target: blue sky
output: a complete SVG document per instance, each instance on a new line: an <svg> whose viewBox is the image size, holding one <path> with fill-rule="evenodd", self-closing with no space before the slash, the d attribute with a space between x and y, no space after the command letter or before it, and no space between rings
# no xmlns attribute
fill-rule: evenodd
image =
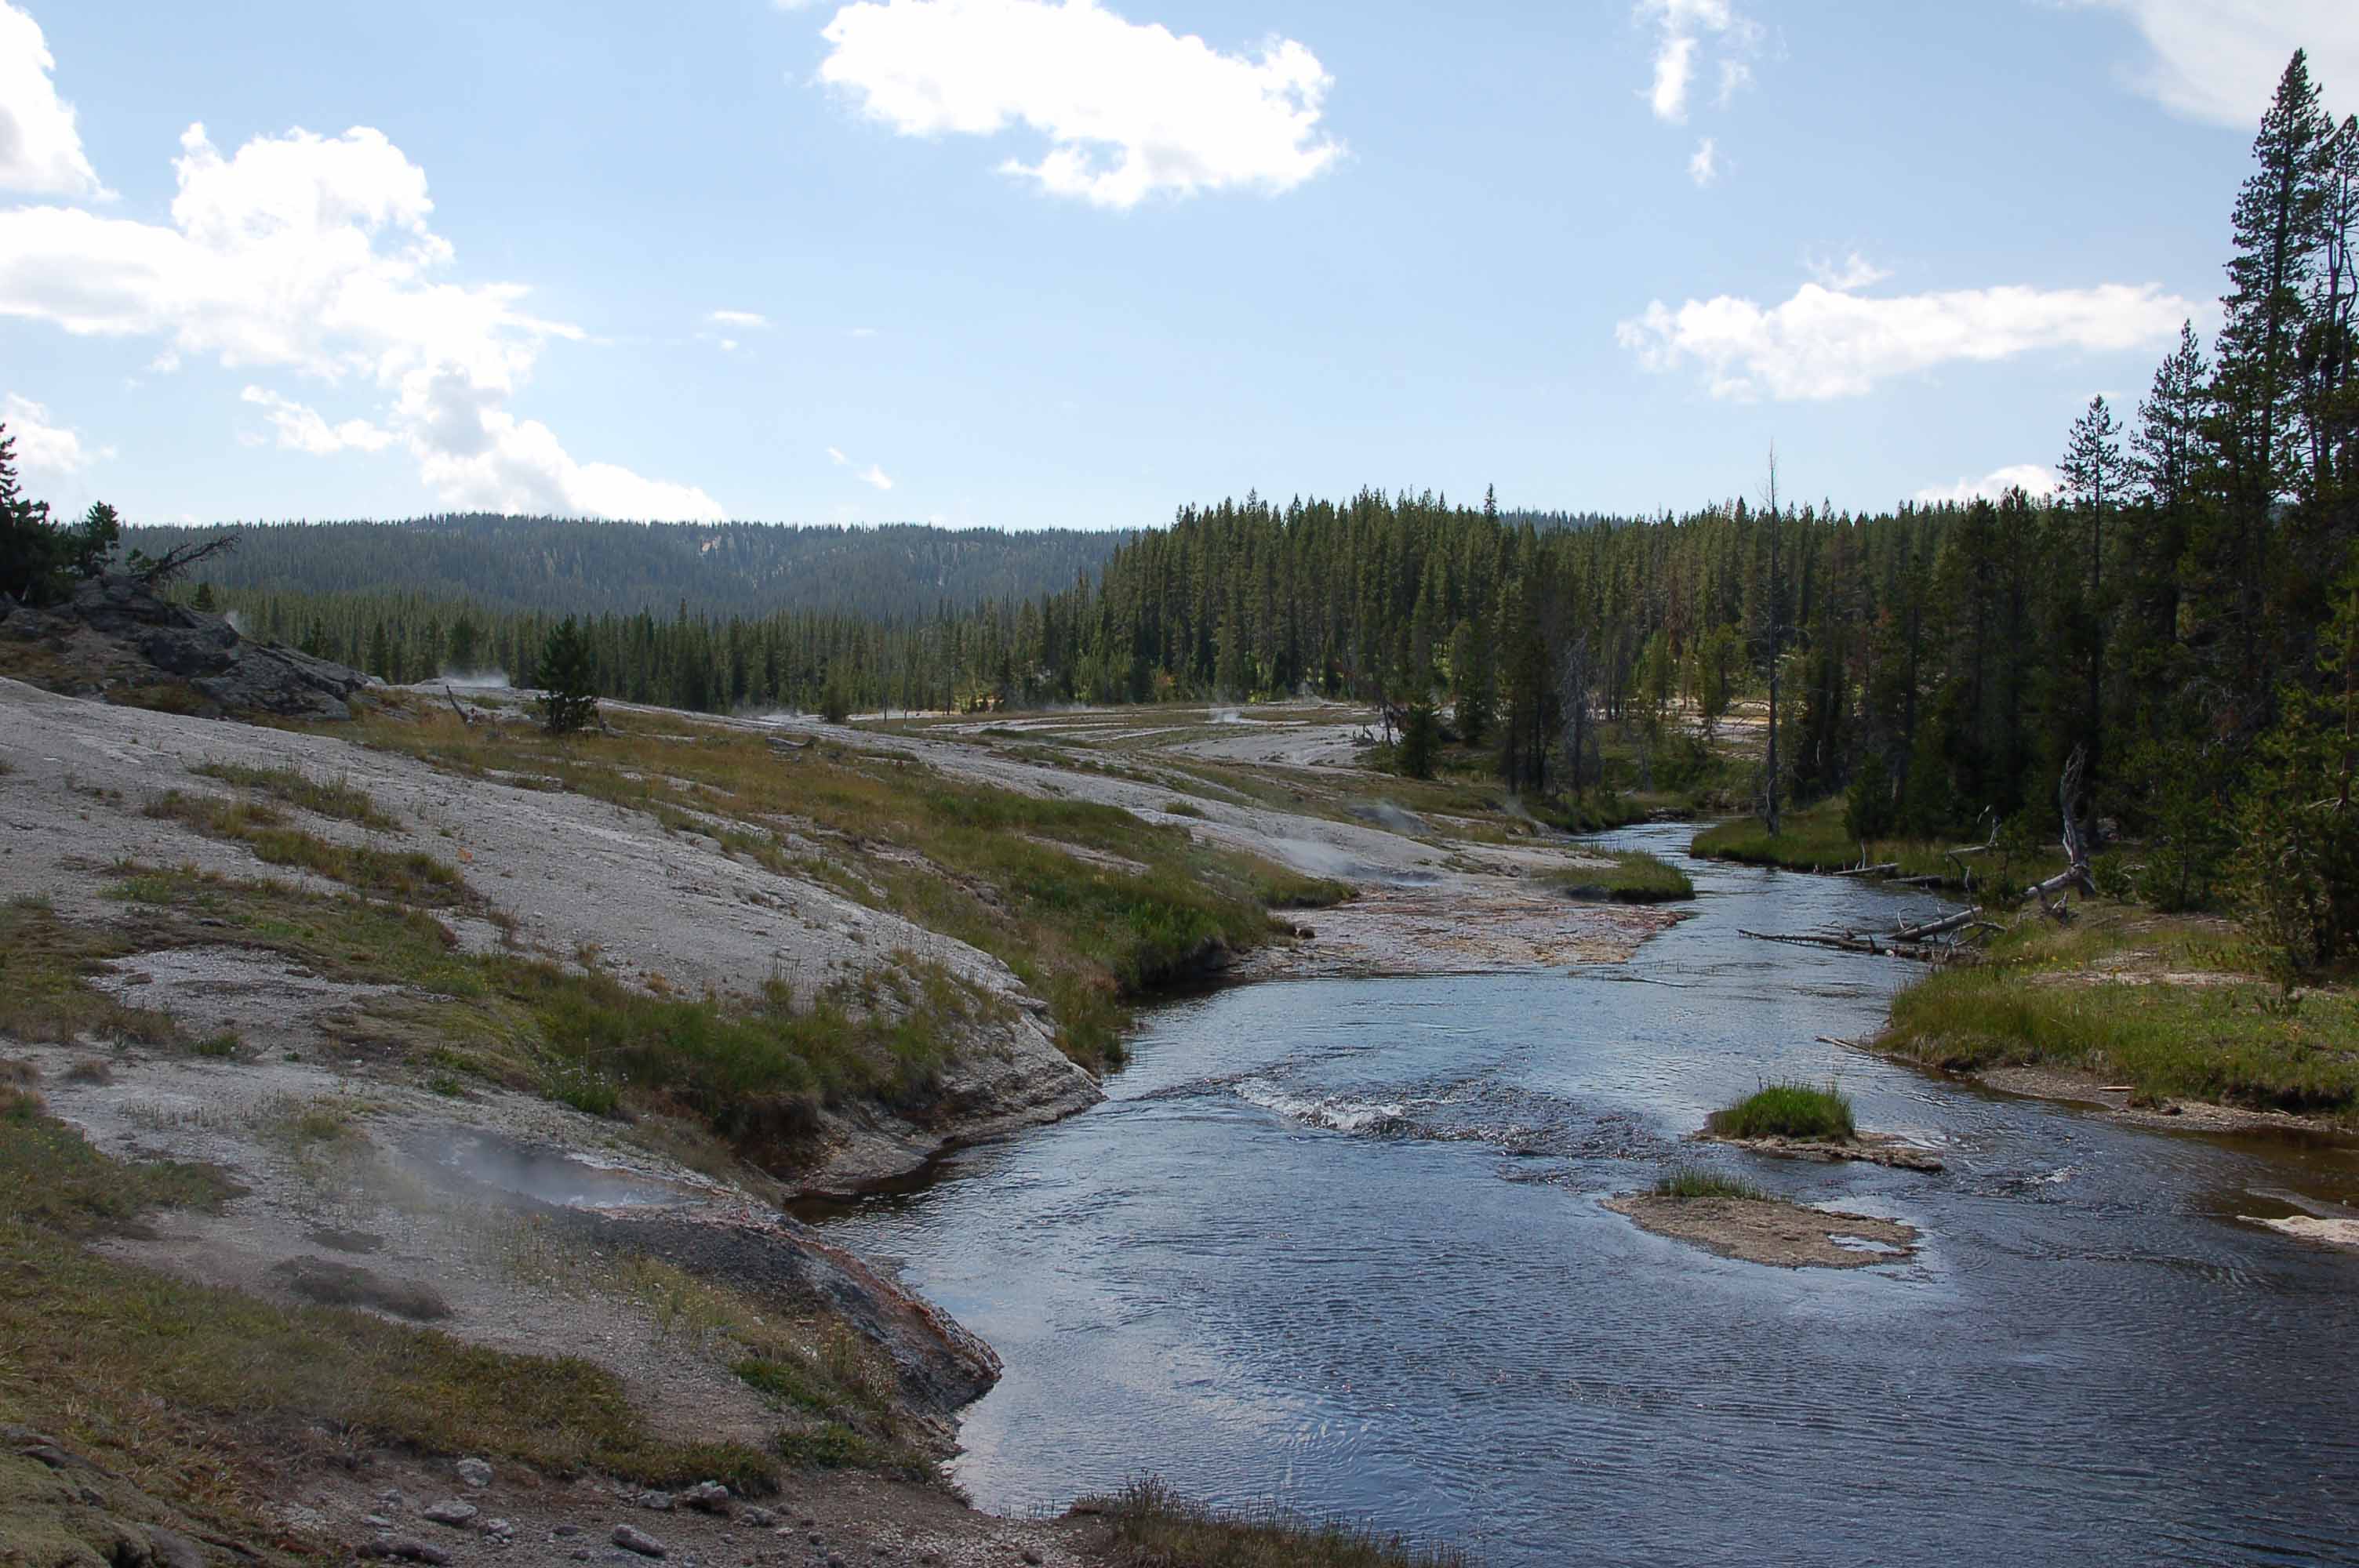
<svg viewBox="0 0 2359 1568"><path fill-rule="evenodd" d="M1645 512L1754 492L1773 438L1790 494L1869 507L2052 466L2070 420L2093 392L2133 406L2184 315L2209 326L2253 128L2290 49L2305 44L2337 115L2359 109L2359 7L2340 0L1991 0L1942 5L1682 0L1438 8L1377 0L876 0L862 5L418 2L398 9L249 0L234 8L0 0L0 402L32 492L70 508L103 496L136 520L408 515L450 508L1029 526L1149 525L1192 499L1410 487L1531 505Z"/></svg>

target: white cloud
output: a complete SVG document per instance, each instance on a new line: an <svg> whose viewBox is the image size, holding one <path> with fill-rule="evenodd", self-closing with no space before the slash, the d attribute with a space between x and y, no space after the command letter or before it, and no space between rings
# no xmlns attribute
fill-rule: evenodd
<svg viewBox="0 0 2359 1568"><path fill-rule="evenodd" d="M999 168L1031 179L1050 193L1124 210L1158 192L1177 196L1239 188L1279 193L1324 171L1343 154L1342 145L1320 134L1319 122L1332 79L1308 48L1291 39L1271 38L1253 57L1220 52L1196 36L1176 36L1159 24L1135 24L1089 0L864 0L842 7L821 34L832 47L819 71L821 80L856 97L865 114L907 135L994 135L1019 123L1045 135L1049 146L1035 164L1009 158Z"/></svg>
<svg viewBox="0 0 2359 1568"><path fill-rule="evenodd" d="M731 309L716 309L709 313L707 319L712 324L742 330L767 330L772 324L766 317L758 313Z"/></svg>
<svg viewBox="0 0 2359 1568"><path fill-rule="evenodd" d="M850 460L842 451L833 447L825 449L828 456L836 466L847 466Z"/></svg>
<svg viewBox="0 0 2359 1568"><path fill-rule="evenodd" d="M2027 463L2003 467L1979 479L1962 478L1953 484L1927 487L1917 492L1914 500L1928 504L1946 503L1965 503L1978 498L1999 499L2010 489L2019 488L2034 498L2054 493L2060 486L2055 470L2038 463Z"/></svg>
<svg viewBox="0 0 2359 1568"><path fill-rule="evenodd" d="M849 336L857 339L863 339L871 338L876 335L876 330L871 327L861 326L849 329Z"/></svg>
<svg viewBox="0 0 2359 1568"><path fill-rule="evenodd" d="M1690 176L1698 187L1707 187L1715 181L1720 172L1715 139L1708 136L1701 139L1688 166Z"/></svg>
<svg viewBox="0 0 2359 1568"><path fill-rule="evenodd" d="M2049 290L2014 286L1875 299L1810 282L1774 308L1724 295L1707 301L1689 300L1675 310L1657 299L1639 318L1619 323L1616 337L1649 371L1669 371L1692 361L1704 371L1712 396L1731 398L1823 399L1867 393L1878 382L1953 362L1993 362L2047 347L2113 351L2169 342L2184 319L2203 314L2202 307L2150 285Z"/></svg>
<svg viewBox="0 0 2359 1568"><path fill-rule="evenodd" d="M276 430L278 446L323 457L348 449L376 452L394 443L397 436L364 419L352 418L332 426L314 409L258 386L247 385L242 393L242 401L261 407Z"/></svg>
<svg viewBox="0 0 2359 1568"><path fill-rule="evenodd" d="M38 22L25 11L0 0L0 189L68 197L107 196L80 142L73 108L58 98L51 77L55 63Z"/></svg>
<svg viewBox="0 0 2359 1568"><path fill-rule="evenodd" d="M880 491L890 491L895 483L879 467L873 463L857 476L863 481Z"/></svg>
<svg viewBox="0 0 2359 1568"><path fill-rule="evenodd" d="M428 484L453 507L709 520L725 514L701 488L649 481L613 465L576 461L543 425L516 419L506 408L550 339L580 339L580 329L528 316L520 285L439 282L454 252L432 229L425 174L376 130L358 127L332 139L300 131L251 140L226 159L195 124L182 137L169 226L100 217L76 209L35 206L0 212L0 316L48 321L74 335L163 338L162 359L208 354L228 368L285 370L334 386L357 379L389 400L381 427L406 442Z"/></svg>
<svg viewBox="0 0 2359 1568"><path fill-rule="evenodd" d="M1804 266L1815 280L1831 290L1845 292L1868 287L1891 277L1891 272L1870 262L1855 250L1839 263L1831 257L1804 257Z"/></svg>
<svg viewBox="0 0 2359 1568"><path fill-rule="evenodd" d="M1759 45L1760 27L1736 12L1728 0L1638 0L1634 16L1641 25L1651 24L1658 29L1651 82L1646 96L1656 117L1670 123L1684 123L1703 37L1709 35L1720 39L1723 49L1748 51ZM1723 107L1753 79L1749 64L1732 54L1720 59L1718 103Z"/></svg>
<svg viewBox="0 0 2359 1568"><path fill-rule="evenodd" d="M2359 6L2347 0L2072 0L2126 15L2150 49L2152 58L2126 72L2135 88L2180 114L2250 132L2256 128L2295 49L2308 49L2311 75L2336 95L2349 95L2359 80Z"/></svg>
<svg viewBox="0 0 2359 1568"><path fill-rule="evenodd" d="M86 446L79 431L55 424L46 406L13 393L0 400L0 418L14 444L17 463L24 471L71 475L90 467L93 462L114 459L117 452L114 447L93 448Z"/></svg>

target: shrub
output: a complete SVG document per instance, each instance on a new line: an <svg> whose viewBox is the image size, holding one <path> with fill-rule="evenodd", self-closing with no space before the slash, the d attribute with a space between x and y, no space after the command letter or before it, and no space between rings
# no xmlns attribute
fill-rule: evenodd
<svg viewBox="0 0 2359 1568"><path fill-rule="evenodd" d="M1831 1086L1823 1088L1792 1082L1767 1085L1734 1105L1712 1115L1708 1119L1709 1130L1723 1136L1737 1138L1781 1137L1841 1141L1854 1137L1855 1130L1851 1100Z"/></svg>
<svg viewBox="0 0 2359 1568"><path fill-rule="evenodd" d="M1672 1168L1660 1176L1650 1189L1650 1195L1676 1200L1726 1199L1747 1201L1767 1201L1769 1194L1747 1182L1695 1167L1683 1165Z"/></svg>

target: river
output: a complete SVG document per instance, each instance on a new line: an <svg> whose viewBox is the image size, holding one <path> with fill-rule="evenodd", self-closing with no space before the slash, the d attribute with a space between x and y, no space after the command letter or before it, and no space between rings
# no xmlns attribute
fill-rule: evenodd
<svg viewBox="0 0 2359 1568"><path fill-rule="evenodd" d="M1743 940L1735 930L1884 925L1930 901L1838 881L1688 860L1686 828L1646 827L1606 838L1677 860L1698 882L1697 914L1623 963L1546 975L1270 983L1227 989L1154 1010L1102 1106L1057 1125L957 1154L923 1191L865 1201L830 1223L833 1237L889 1265L1001 1352L1006 1376L965 1418L954 1476L982 1507L1051 1509L1148 1472L1212 1502L1345 1514L1412 1537L1456 1541L1490 1565L1631 1563L2303 1563L2359 1561L2359 1393L2346 1359L2359 1340L2359 1261L2236 1220L2290 1212L2288 1196L2359 1202L2359 1161L2347 1147L2139 1130L2072 1108L1986 1093L1818 1040L1873 1033L1908 964ZM1916 1259L1857 1271L1782 1271L1720 1258L1644 1232L1600 1204L1683 1159L1739 1172L1781 1195L1905 1219L1926 1233ZM1862 1123L1939 1148L1940 1174L1780 1162L1681 1144L1707 1112L1772 1077L1838 1082Z"/></svg>

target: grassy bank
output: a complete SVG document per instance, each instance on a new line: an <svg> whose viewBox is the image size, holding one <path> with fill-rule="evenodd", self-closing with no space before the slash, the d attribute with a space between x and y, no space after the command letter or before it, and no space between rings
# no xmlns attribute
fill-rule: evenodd
<svg viewBox="0 0 2359 1568"><path fill-rule="evenodd" d="M1846 829L1844 801L1837 797L1782 816L1779 833L1772 836L1757 818L1747 817L1721 822L1697 834L1690 851L1700 857L1813 872L1835 872L1866 865L1895 865L1894 876L1937 879L1943 887L1963 888L1968 867L1977 885L1992 879L2018 889L2060 871L2065 863L2061 850L2049 846L2006 858L1993 850L1954 860L1947 852L1961 846L1954 840L1856 839Z"/></svg>
<svg viewBox="0 0 2359 1568"><path fill-rule="evenodd" d="M712 836L729 850L783 873L817 879L852 898L994 954L1049 1003L1062 1048L1087 1066L1119 1060L1128 1001L1270 938L1270 910L1335 903L1350 895L1343 884L1300 875L1258 857L1201 845L1181 825L1148 823L1116 806L1036 796L960 780L913 760L824 742L786 751L754 734L647 713L614 716L612 732L555 741L519 725L463 725L429 706L411 715L374 717L363 728L367 744L406 752L451 773L579 794L649 814L670 830Z"/></svg>
<svg viewBox="0 0 2359 1568"><path fill-rule="evenodd" d="M2249 1108L2313 1113L2359 1126L2359 989L2345 982L2292 993L2268 978L2266 957L2234 925L2216 918L2161 914L2138 905L2099 901L2081 905L2081 917L2068 926L2027 916L1992 944L1983 963L1930 974L1897 996L1882 1045L1898 1055L1950 1070L1973 1071L2005 1065L2052 1066L2130 1085L2140 1100L2193 1099Z"/></svg>
<svg viewBox="0 0 2359 1568"><path fill-rule="evenodd" d="M1650 1196L1682 1201L1721 1199L1743 1201L1767 1201L1769 1194L1753 1184L1691 1166L1678 1166L1665 1173L1647 1190Z"/></svg>
<svg viewBox="0 0 2359 1568"><path fill-rule="evenodd" d="M1592 851L1603 854L1610 862L1603 866L1576 866L1549 874L1548 881L1571 898L1631 903L1648 903L1692 899L1695 892L1691 880L1682 871L1654 855L1642 851Z"/></svg>
<svg viewBox="0 0 2359 1568"><path fill-rule="evenodd" d="M756 1492L774 1488L775 1459L738 1444L668 1443L654 1437L613 1375L582 1360L504 1354L344 1308L277 1306L234 1291L200 1285L94 1254L85 1241L137 1230L158 1208L211 1208L235 1191L209 1166L124 1163L97 1153L77 1132L45 1114L36 1090L0 1090L0 1418L41 1429L193 1519L256 1541L277 1538L267 1505L281 1498L271 1479L288 1465L330 1460L359 1444L383 1444L422 1454L501 1457L560 1476L588 1468L659 1487L719 1476ZM0 1499L9 1528L73 1539L71 1518L49 1519L39 1496Z"/></svg>
<svg viewBox="0 0 2359 1568"><path fill-rule="evenodd" d="M1111 1562L1124 1568L1466 1568L1471 1560L1454 1548L1413 1546L1397 1537L1384 1537L1342 1522L1308 1520L1272 1510L1257 1516L1225 1515L1180 1499L1156 1481L1137 1482L1113 1498L1083 1504L1106 1518L1111 1527Z"/></svg>

